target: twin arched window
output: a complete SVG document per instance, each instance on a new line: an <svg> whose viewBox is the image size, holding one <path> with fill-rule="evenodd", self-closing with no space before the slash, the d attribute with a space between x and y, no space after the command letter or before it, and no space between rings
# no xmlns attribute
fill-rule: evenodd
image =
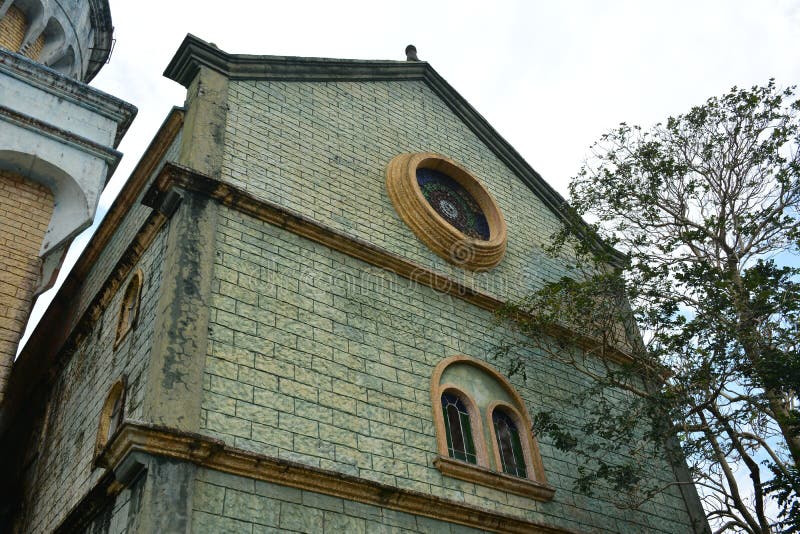
<svg viewBox="0 0 800 534"><path fill-rule="evenodd" d="M536 441L531 432L531 422L521 398L516 391L501 374L483 362L464 356L454 356L441 362L433 373L432 390L439 456L435 463L443 474L542 500L551 500L554 490L547 483Z"/></svg>

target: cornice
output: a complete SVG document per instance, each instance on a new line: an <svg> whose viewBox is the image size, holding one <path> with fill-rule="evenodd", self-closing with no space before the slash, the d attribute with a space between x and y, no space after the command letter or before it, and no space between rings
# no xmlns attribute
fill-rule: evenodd
<svg viewBox="0 0 800 534"><path fill-rule="evenodd" d="M98 465L113 469L121 465L130 454L140 452L189 462L210 469L350 500L491 531L517 533L565 534L571 531L557 527L523 519L439 497L375 482L350 475L230 447L220 440L199 434L183 432L138 421L126 421L112 438L98 458Z"/></svg>
<svg viewBox="0 0 800 534"><path fill-rule="evenodd" d="M137 108L131 104L79 81L33 61L19 54L0 48L0 73L8 75L40 90L75 104L114 121L117 125L114 144L116 148L137 114Z"/></svg>
<svg viewBox="0 0 800 534"><path fill-rule="evenodd" d="M37 133L87 153L106 162L108 166L107 177L111 176L122 156L121 152L48 123L26 115L19 113L14 110L0 104L0 119L20 127Z"/></svg>
<svg viewBox="0 0 800 534"><path fill-rule="evenodd" d="M207 67L217 71L234 80L337 81L395 80L422 80L430 66L425 62L417 62L374 60L353 60L262 55L229 54L193 35L188 34L165 70L163 75L188 88L200 67Z"/></svg>
<svg viewBox="0 0 800 534"><path fill-rule="evenodd" d="M421 265L383 248L330 227L285 207L263 199L218 179L197 172L192 169L167 161L145 197L144 202L162 196L174 187L181 188L208 196L226 206L352 257L379 268L384 269L441 293L461 299L483 309L494 313L507 303L496 296L465 284L445 274ZM554 331L568 334L576 344L592 344L598 341L563 325L552 326ZM610 347L605 356L609 360L623 365L633 362L632 355Z"/></svg>
<svg viewBox="0 0 800 534"><path fill-rule="evenodd" d="M532 192L555 214L567 224L574 227L574 222L566 216L568 208L566 200L546 182L502 136L497 132L481 114L425 61L400 61L356 60L259 55L230 54L192 34L188 34L165 70L164 75L188 88L201 66L213 69L233 80L331 81L397 81L420 80L425 82L437 96L441 98L456 116L460 118L502 162L507 165ZM576 230L583 238L597 241L599 250L608 253L615 263L623 263L626 256L598 240L588 229L588 225L582 222Z"/></svg>

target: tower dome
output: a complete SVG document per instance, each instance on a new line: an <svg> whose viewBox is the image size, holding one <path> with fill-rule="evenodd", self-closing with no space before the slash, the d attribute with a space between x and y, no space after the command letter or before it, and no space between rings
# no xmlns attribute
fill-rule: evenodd
<svg viewBox="0 0 800 534"><path fill-rule="evenodd" d="M0 46L23 55L78 80L88 83L106 62L111 52L113 30L108 0L0 0Z"/></svg>

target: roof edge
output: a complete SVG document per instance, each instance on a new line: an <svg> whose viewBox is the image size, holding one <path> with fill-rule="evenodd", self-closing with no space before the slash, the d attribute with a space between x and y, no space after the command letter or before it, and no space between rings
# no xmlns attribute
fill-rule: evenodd
<svg viewBox="0 0 800 534"><path fill-rule="evenodd" d="M359 60L282 56L233 54L226 53L213 44L207 42L191 34L187 34L164 72L164 76L186 87L190 84L200 67L206 67L218 71L231 79L313 81L384 80L416 80L423 79L430 68L427 62L379 60Z"/></svg>

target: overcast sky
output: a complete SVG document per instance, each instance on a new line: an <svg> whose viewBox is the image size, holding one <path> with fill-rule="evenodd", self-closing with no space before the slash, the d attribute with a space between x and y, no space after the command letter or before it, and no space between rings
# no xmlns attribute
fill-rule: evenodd
<svg viewBox="0 0 800 534"><path fill-rule="evenodd" d="M192 33L230 53L266 54L363 59L405 59L404 46L415 43L420 58L429 63L494 126L550 184L565 196L569 178L577 172L590 144L619 121L650 125L736 87L764 84L773 76L781 87L800 82L800 1L776 0L742 1L546 1L363 2L245 1L114 0L110 1L117 45L109 62L91 84L139 107L138 115L119 148L125 155L101 200L95 225L75 240L62 270L60 281L72 265L171 107L183 103L185 91L177 84L162 77L162 73L186 33ZM31 319L37 321L54 290L40 296Z"/></svg>

